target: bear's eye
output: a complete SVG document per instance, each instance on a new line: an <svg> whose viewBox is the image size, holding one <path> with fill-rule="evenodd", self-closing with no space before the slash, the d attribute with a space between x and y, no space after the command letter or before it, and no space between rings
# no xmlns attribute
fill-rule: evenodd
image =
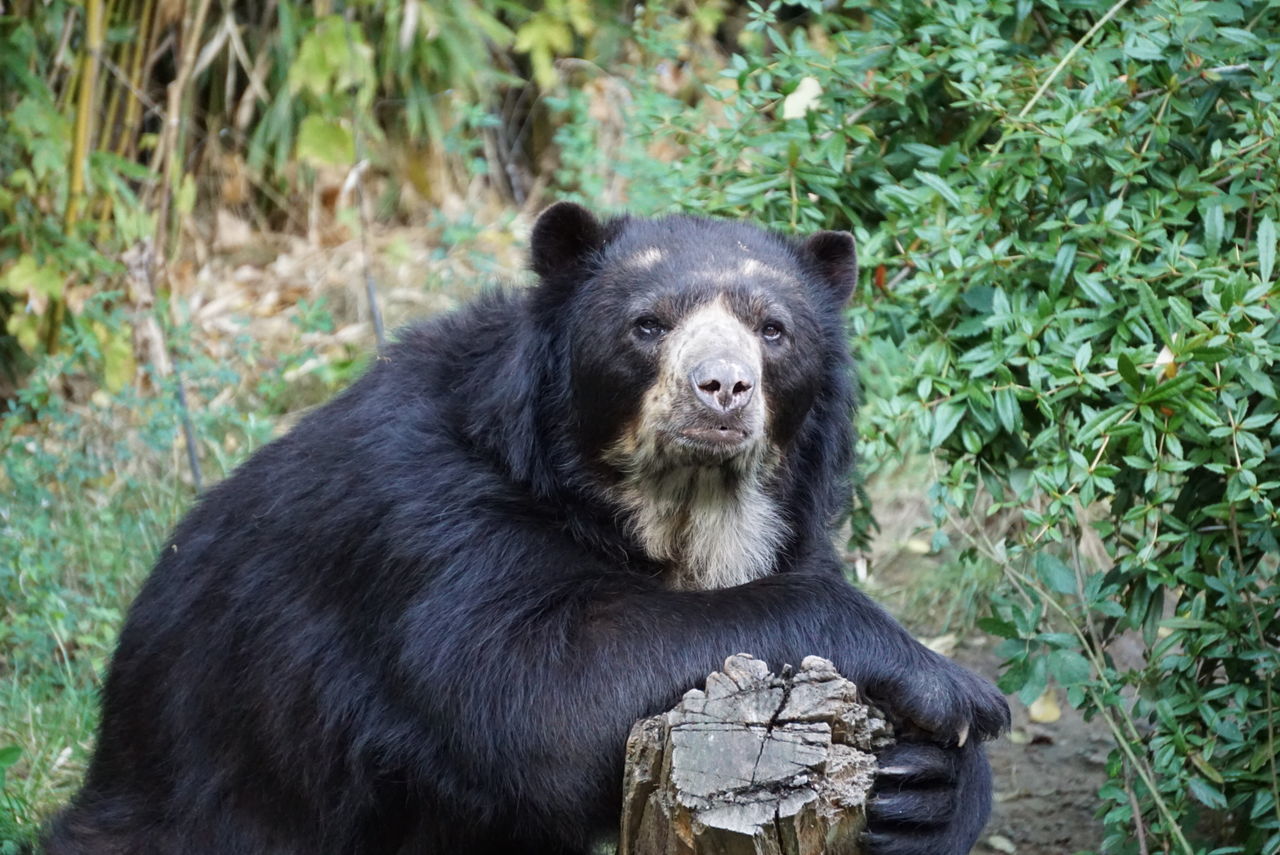
<svg viewBox="0 0 1280 855"><path fill-rule="evenodd" d="M666 325L658 319L652 316L643 316L634 322L634 330L636 335L641 338L648 339L658 338L665 334L669 331Z"/></svg>
<svg viewBox="0 0 1280 855"><path fill-rule="evenodd" d="M780 323L773 321L769 321L762 326L760 332L761 336L768 342L776 342L780 341L784 333L784 328Z"/></svg>

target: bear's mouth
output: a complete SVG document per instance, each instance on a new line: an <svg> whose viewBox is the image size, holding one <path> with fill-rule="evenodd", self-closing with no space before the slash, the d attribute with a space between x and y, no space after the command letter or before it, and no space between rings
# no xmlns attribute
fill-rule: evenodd
<svg viewBox="0 0 1280 855"><path fill-rule="evenodd" d="M742 428L725 425L715 425L717 426L686 428L680 432L680 436L684 439L713 446L717 448L726 448L745 444L748 437L748 432Z"/></svg>
<svg viewBox="0 0 1280 855"><path fill-rule="evenodd" d="M682 428L675 433L676 444L684 450L685 454L709 464L717 464L739 456L754 446L752 433L743 427L721 424L713 424Z"/></svg>

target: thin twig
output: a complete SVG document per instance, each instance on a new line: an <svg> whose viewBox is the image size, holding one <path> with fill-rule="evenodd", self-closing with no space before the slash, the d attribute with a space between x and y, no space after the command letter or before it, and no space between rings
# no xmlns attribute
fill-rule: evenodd
<svg viewBox="0 0 1280 855"><path fill-rule="evenodd" d="M891 293L895 287L903 281L917 269L914 264L909 263L892 277L886 284L884 288L886 292Z"/></svg>
<svg viewBox="0 0 1280 855"><path fill-rule="evenodd" d="M1244 241L1242 249L1247 251L1251 242L1253 234L1254 218L1257 200L1257 190L1255 189L1251 194L1247 214ZM1261 168L1259 167L1255 173L1255 182L1261 178Z"/></svg>
<svg viewBox="0 0 1280 855"><path fill-rule="evenodd" d="M1032 97L1019 113L1017 118L1024 118L1056 78L1082 47L1109 21L1127 4L1130 0L1118 0L1068 51L1055 67L1049 76L1041 85Z"/></svg>
<svg viewBox="0 0 1280 855"><path fill-rule="evenodd" d="M904 267L895 274L881 289L885 294L891 294L894 288L919 269L915 261L907 260ZM898 250L901 255L914 252L920 241L918 240L905 250L899 245ZM923 254L922 260L926 260L937 254L937 250Z"/></svg>
<svg viewBox="0 0 1280 855"><path fill-rule="evenodd" d="M354 184L361 251L361 264L369 310L379 354L386 354L386 338L374 279L371 268L368 237L369 226L362 177L369 164L364 152L364 143L358 111L358 97L352 97L351 116L355 159L347 181ZM348 65L354 66L356 49L350 30L354 27L353 8L348 6L343 27L348 49ZM353 66L351 70L353 81L359 79Z"/></svg>
<svg viewBox="0 0 1280 855"><path fill-rule="evenodd" d="M1145 824L1142 819L1142 812L1135 792L1132 786L1132 771L1130 766L1126 761L1125 768L1125 789L1133 816L1139 850L1140 855L1149 855Z"/></svg>
<svg viewBox="0 0 1280 855"><path fill-rule="evenodd" d="M118 65L104 55L102 62L105 68L136 100L152 114L162 115L163 107L153 100L130 80L127 73Z"/></svg>
<svg viewBox="0 0 1280 855"><path fill-rule="evenodd" d="M237 59L247 75L247 90L252 92L264 102L270 102L270 96L263 84L260 73L257 73L256 63L251 62L248 52L241 38L232 10L228 5L224 7L227 11L226 27L232 48Z"/></svg>
<svg viewBox="0 0 1280 855"><path fill-rule="evenodd" d="M159 278L168 275L167 266L172 233L169 222L171 203L177 183L181 156L181 112L198 53L199 39L212 0L201 0L197 8L189 10L182 27L181 59L175 80L169 85L160 144L154 154L151 166L152 172L161 174L159 213L156 219L156 235L153 257L148 257L148 280L154 296ZM173 367L177 398L194 488L201 492L203 481L197 452L196 435L181 374L175 363ZM164 267L156 270L157 262Z"/></svg>
<svg viewBox="0 0 1280 855"><path fill-rule="evenodd" d="M191 418L189 405L182 376L175 363L173 370L175 384L188 462L192 477L194 488L197 494L202 492L203 486L202 471L197 452L195 429Z"/></svg>
<svg viewBox="0 0 1280 855"><path fill-rule="evenodd" d="M139 332L151 342L148 350L152 367L162 380L172 376L179 409L181 427L194 488L198 494L203 488L202 471L198 456L197 437L183 380L182 371L173 357L161 315L156 306L156 297L159 272L154 244L151 239L145 239L135 249L125 253L123 259L128 272L129 298L136 308L134 319L135 329L135 348ZM158 388L163 388L163 384L157 383Z"/></svg>
<svg viewBox="0 0 1280 855"><path fill-rule="evenodd" d="M1037 9L1032 12L1033 18L1046 42L1051 45L1053 41L1053 35L1046 23L1041 11Z"/></svg>
<svg viewBox="0 0 1280 855"><path fill-rule="evenodd" d="M1250 70L1250 64L1236 64L1214 67L1188 76L1178 81L1175 87L1164 86L1156 87L1136 93L1129 99L1132 101L1141 100L1173 89L1182 87L1198 80L1215 83L1205 76L1209 74L1227 74Z"/></svg>
<svg viewBox="0 0 1280 855"><path fill-rule="evenodd" d="M1191 855L1194 851L1185 837L1173 813L1160 794L1156 783L1154 770L1141 763L1132 745L1144 743L1134 722L1126 710L1122 708L1116 710L1128 730L1127 735L1110 713L1102 697L1093 687L1087 687L1087 691L1094 697L1094 703L1104 721L1112 731L1117 745L1128 758L1147 787L1158 810L1180 848L1187 855ZM1090 662L1094 672L1108 694L1116 693L1116 688L1106 676L1105 663L1098 652L1091 649L1082 631L1068 611L1059 604L1049 591L1034 580L1014 569L1007 560L999 564L1008 577L1018 585L1024 585L1035 591L1042 601L1048 605L1064 619L1081 644L1081 649Z"/></svg>

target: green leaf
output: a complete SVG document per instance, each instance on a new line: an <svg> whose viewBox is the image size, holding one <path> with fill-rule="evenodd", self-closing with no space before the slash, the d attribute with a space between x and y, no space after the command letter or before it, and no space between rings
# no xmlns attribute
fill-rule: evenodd
<svg viewBox="0 0 1280 855"><path fill-rule="evenodd" d="M4 290L16 295L25 297L29 293L36 293L52 298L61 296L65 277L55 266L39 264L31 254L23 254L18 260L0 279L0 290Z"/></svg>
<svg viewBox="0 0 1280 855"><path fill-rule="evenodd" d="M1124 200L1121 198L1114 198L1105 206L1102 217L1102 222L1107 223L1113 223L1118 217L1124 205Z"/></svg>
<svg viewBox="0 0 1280 855"><path fill-rule="evenodd" d="M948 183L938 175L920 170L915 170L914 174L916 178L936 191L954 207L960 208L961 204L960 198Z"/></svg>
<svg viewBox="0 0 1280 855"><path fill-rule="evenodd" d="M1073 366L1077 372L1083 374L1087 372L1089 364L1092 358L1092 344L1086 339L1077 350L1073 358Z"/></svg>
<svg viewBox="0 0 1280 855"><path fill-rule="evenodd" d="M559 77L553 62L555 56L570 53L573 43L573 32L568 23L560 18L549 8L536 13L517 30L514 47L517 52L529 54L534 66L535 78L545 90L553 87Z"/></svg>
<svg viewBox="0 0 1280 855"><path fill-rule="evenodd" d="M1035 566L1038 575L1050 590L1062 594L1075 594L1077 590L1075 572L1060 559L1046 551L1041 550L1035 557Z"/></svg>
<svg viewBox="0 0 1280 855"><path fill-rule="evenodd" d="M1160 384L1141 396L1139 400L1143 403L1153 403L1171 398L1185 391L1199 382L1200 378L1194 371L1186 371L1173 379Z"/></svg>
<svg viewBox="0 0 1280 855"><path fill-rule="evenodd" d="M1068 687L1088 682L1092 675L1092 668L1089 662L1085 657L1075 650L1065 648L1055 650L1048 654L1048 669L1051 676L1063 687Z"/></svg>
<svg viewBox="0 0 1280 855"><path fill-rule="evenodd" d="M1265 217L1260 224L1257 235L1260 278L1264 284L1270 282L1275 263L1277 246L1277 235L1275 223L1269 217Z"/></svg>
<svg viewBox="0 0 1280 855"><path fill-rule="evenodd" d="M1209 206L1203 215L1206 255L1211 258L1218 255L1225 229L1225 221L1222 204L1214 204Z"/></svg>
<svg viewBox="0 0 1280 855"><path fill-rule="evenodd" d="M1236 369L1239 376L1251 390L1271 399L1277 399L1277 394L1274 382L1271 377L1244 364L1239 364Z"/></svg>
<svg viewBox="0 0 1280 855"><path fill-rule="evenodd" d="M1149 285L1144 281L1138 280L1136 284L1140 303L1142 307L1144 316L1153 327L1162 342L1172 348L1174 344L1163 313L1155 296Z"/></svg>
<svg viewBox="0 0 1280 855"><path fill-rule="evenodd" d="M967 410L964 404L954 401L946 401L939 404L934 410L930 444L932 448L938 448L954 431Z"/></svg>
<svg viewBox="0 0 1280 855"><path fill-rule="evenodd" d="M1258 36L1246 29L1233 27L1217 27L1217 34L1234 43L1249 47L1253 47L1259 45L1259 40Z"/></svg>
<svg viewBox="0 0 1280 855"><path fill-rule="evenodd" d="M1017 694L1022 703L1028 706L1043 694L1048 685L1048 661L1046 657L1041 656L1030 661L1025 683L1018 689Z"/></svg>
<svg viewBox="0 0 1280 855"><path fill-rule="evenodd" d="M1189 757L1198 770L1207 778L1214 783L1220 785L1224 784L1225 780L1221 773L1205 760L1199 752L1190 752Z"/></svg>
<svg viewBox="0 0 1280 855"><path fill-rule="evenodd" d="M984 631L999 638L1008 639L1014 639L1019 637L1017 630L1011 623L994 617L980 618L977 622L977 626Z"/></svg>
<svg viewBox="0 0 1280 855"><path fill-rule="evenodd" d="M366 99L372 92L375 80L373 51L366 42L359 22L348 22L336 14L319 19L304 39L288 72L288 85L290 93L305 92L320 100L356 89L359 98Z"/></svg>
<svg viewBox="0 0 1280 855"><path fill-rule="evenodd" d="M1104 281L1099 274L1088 272L1078 272L1075 277L1075 283L1088 299L1099 306L1108 308L1114 306L1116 301L1110 290L1110 281Z"/></svg>
<svg viewBox="0 0 1280 855"><path fill-rule="evenodd" d="M1123 404L1119 404L1096 413L1081 427L1078 436L1078 442L1087 443L1097 436L1114 427L1131 408Z"/></svg>
<svg viewBox="0 0 1280 855"><path fill-rule="evenodd" d="M961 298L965 304L980 314L985 315L992 314L994 289L989 286L979 285L967 290L961 294Z"/></svg>
<svg viewBox="0 0 1280 855"><path fill-rule="evenodd" d="M1205 806L1218 810L1225 810L1227 806L1227 800L1220 790L1204 779L1197 777L1189 780L1189 789L1193 796Z"/></svg>
<svg viewBox="0 0 1280 855"><path fill-rule="evenodd" d="M1122 379L1132 387L1136 391L1141 392L1143 388L1143 383L1132 360L1125 354L1121 353L1117 358L1117 367Z"/></svg>
<svg viewBox="0 0 1280 855"><path fill-rule="evenodd" d="M1057 291L1062 287L1073 268L1078 246L1074 242L1062 243L1056 254L1054 263L1049 280L1050 291Z"/></svg>
<svg viewBox="0 0 1280 855"><path fill-rule="evenodd" d="M749 178L729 184L724 188L726 194L732 197L743 199L759 195L770 189L781 186L786 180L784 175L779 174L760 178Z"/></svg>
<svg viewBox="0 0 1280 855"><path fill-rule="evenodd" d="M1158 61L1163 58L1163 51L1160 46L1147 37L1135 34L1131 34L1126 40L1123 48L1126 55L1136 60L1144 62L1151 62Z"/></svg>
<svg viewBox="0 0 1280 855"><path fill-rule="evenodd" d="M1221 624L1209 620L1185 617L1166 618L1160 621L1160 625L1171 629L1204 629L1218 631L1224 630Z"/></svg>
<svg viewBox="0 0 1280 855"><path fill-rule="evenodd" d="M1016 433L1022 423L1022 415L1013 390L1005 388L994 391L993 397L996 414L1004 430L1011 434Z"/></svg>
<svg viewBox="0 0 1280 855"><path fill-rule="evenodd" d="M297 140L296 153L299 158L315 165L348 166L353 163L355 156L354 140L350 132L335 120L331 120L317 115L306 116L301 123Z"/></svg>

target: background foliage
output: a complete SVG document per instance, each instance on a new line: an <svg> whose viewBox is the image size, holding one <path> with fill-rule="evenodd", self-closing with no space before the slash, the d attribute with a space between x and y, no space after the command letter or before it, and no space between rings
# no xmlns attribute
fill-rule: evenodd
<svg viewBox="0 0 1280 855"><path fill-rule="evenodd" d="M135 387L118 298L122 248L149 239L162 259L181 255L183 214L232 203L267 226L309 230L327 174L367 158L381 181L374 213L381 223L412 216L407 191L432 200L461 183L520 201L541 182L593 205L653 213L676 209L755 219L784 229L853 228L864 271L852 318L868 387L862 418L864 472L925 453L936 465L934 548L955 550L954 572L993 603L981 627L1003 639L1004 688L1030 702L1055 685L1114 737L1100 804L1108 852L1279 853L1280 509L1277 287L1280 5L1246 0L896 2L615 7L568 0L548 4L360 2L345 8L284 3L254 20L233 4L188 4L168 23L144 0L107 9L103 42L127 71L134 40L186 34L198 47L133 76L134 88L181 106L187 137L172 140L143 120L127 135L103 121L80 190L73 183L79 94L89 71L66 59L92 34L56 1L0 24L0 151L0 312L8 317L0 363L25 387L4 425L4 556L0 563L0 670L17 678L8 705L30 704L42 729L88 733L94 673L157 540L192 494L178 479L176 375L208 402L226 382L244 394L196 412L203 456L216 472L267 436L279 380L229 380L183 345L184 329L166 325L178 371ZM124 406L144 428L128 450L84 441L86 409L63 403L65 377L84 372L113 394L86 418ZM71 777L65 761L35 753L7 797L36 802ZM96 482L126 454L165 461L170 471L143 462L105 491ZM67 692L87 698L82 706L48 706ZM30 784L53 768L64 781ZM115 77L98 79L108 104Z"/></svg>
<svg viewBox="0 0 1280 855"><path fill-rule="evenodd" d="M624 168L632 171L633 205L753 216L789 230L854 226L867 272L855 317L872 376L864 414L864 464L892 461L904 442L924 445L940 462L934 513L967 554L999 565L1005 579L984 628L1005 639L1003 687L1030 702L1054 681L1073 704L1105 720L1116 741L1103 791L1107 851L1280 852L1280 801L1277 783L1280 481L1276 256L1280 8L1251 2L1041 3L951 3L871 3L840 13L813 2L803 23L779 24L775 10L756 9L746 38L694 113L657 91L637 89L633 121L681 150L677 161L658 163L637 149ZM561 133L588 175L592 145L571 122ZM1141 661L1121 664L1111 653L1121 637L1139 642ZM587 180L579 190L588 199L600 191Z"/></svg>

